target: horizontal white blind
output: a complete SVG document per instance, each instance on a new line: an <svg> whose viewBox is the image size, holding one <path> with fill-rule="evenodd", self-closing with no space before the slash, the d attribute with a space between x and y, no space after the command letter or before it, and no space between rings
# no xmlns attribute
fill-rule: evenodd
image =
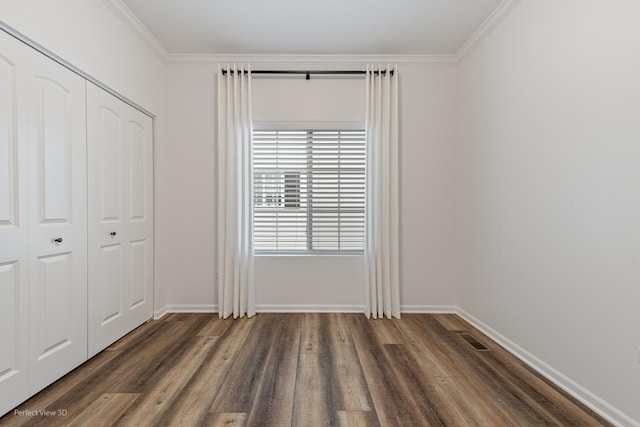
<svg viewBox="0 0 640 427"><path fill-rule="evenodd" d="M309 130L295 131L273 130L253 130L254 212L254 244L256 253L280 252L289 253L362 253L364 246L365 169L365 130Z"/></svg>

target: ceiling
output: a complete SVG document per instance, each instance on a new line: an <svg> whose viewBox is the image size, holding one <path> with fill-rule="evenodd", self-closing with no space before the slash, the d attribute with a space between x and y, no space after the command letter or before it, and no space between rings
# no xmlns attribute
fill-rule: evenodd
<svg viewBox="0 0 640 427"><path fill-rule="evenodd" d="M223 55L284 54L371 55L430 55L455 54L467 40L500 4L501 0L229 0L122 0L170 54L218 54Z"/></svg>

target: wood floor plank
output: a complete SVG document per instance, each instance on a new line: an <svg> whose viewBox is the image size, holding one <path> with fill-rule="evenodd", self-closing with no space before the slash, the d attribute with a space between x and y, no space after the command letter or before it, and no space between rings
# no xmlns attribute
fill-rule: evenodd
<svg viewBox="0 0 640 427"><path fill-rule="evenodd" d="M162 321L167 322L179 321L183 321L192 319L193 315L197 316L200 314L188 313L169 313L162 318ZM217 314L216 317L218 317Z"/></svg>
<svg viewBox="0 0 640 427"><path fill-rule="evenodd" d="M142 397L136 402L135 406L121 416L117 424L129 426L134 426L147 424L152 425L162 425L164 420L175 411L173 406L177 398L184 389L186 385L193 377L216 342L217 338L209 337L198 337L181 359L176 362L163 376L163 381L157 382L146 391Z"/></svg>
<svg viewBox="0 0 640 427"><path fill-rule="evenodd" d="M391 363L376 335L372 330L374 323L361 316L349 316L350 331L358 354L360 363L364 372L378 418L382 426L413 426L424 425L425 421L420 414L413 412L407 403L410 398L399 387L390 369Z"/></svg>
<svg viewBox="0 0 640 427"><path fill-rule="evenodd" d="M224 381L216 398L209 411L213 413L249 413L253 404L259 381L262 376L270 346L271 346L275 332L276 325L273 319L275 315L271 313L262 313L249 320L255 324L246 339L244 344L235 355L235 359L229 369L227 376L229 380Z"/></svg>
<svg viewBox="0 0 640 427"><path fill-rule="evenodd" d="M465 420L466 424L477 427L513 425L509 417L500 408L500 404L489 398L471 382L463 378L438 378L438 382L444 398L451 404L455 406L460 414Z"/></svg>
<svg viewBox="0 0 640 427"><path fill-rule="evenodd" d="M338 411L337 416L338 422L338 426L343 427L369 427L373 425L378 425L377 417L375 415L372 411Z"/></svg>
<svg viewBox="0 0 640 427"><path fill-rule="evenodd" d="M173 407L173 412L167 416L167 425L176 426L195 426L208 425L208 420L212 419L209 410L218 394L238 353L245 343L252 329L256 322L245 317L234 321L227 334L217 340L213 348L189 382L185 386L181 394L177 397Z"/></svg>
<svg viewBox="0 0 640 427"><path fill-rule="evenodd" d="M327 359L326 347L329 346L322 319L326 319L332 315L325 316L318 313L308 313L303 316L301 328L301 341L297 367L297 371L292 419L292 425L310 426L315 425L336 425L337 409L335 405L335 384L332 383L328 367L331 366L331 361Z"/></svg>
<svg viewBox="0 0 640 427"><path fill-rule="evenodd" d="M332 364L325 369L332 377L332 381L336 383L336 409L344 411L373 411L373 405L364 374L360 366L357 352L344 314L330 314L327 321L323 323L322 333L328 345L323 346L323 351L330 353L332 357L325 356L323 360L331 360Z"/></svg>
<svg viewBox="0 0 640 427"><path fill-rule="evenodd" d="M71 427L92 427L102 425L112 425L122 414L140 395L136 393L107 393L102 395L99 399L95 401L77 417L66 426Z"/></svg>
<svg viewBox="0 0 640 427"><path fill-rule="evenodd" d="M303 317L301 329L301 335L300 352L317 353L319 350L319 337L322 314L318 313L305 313Z"/></svg>
<svg viewBox="0 0 640 427"><path fill-rule="evenodd" d="M275 333L273 339L252 407L247 420L247 425L256 426L291 425L293 409L297 367L300 344L300 327L303 315L299 314L294 314L286 317L276 316L272 319L276 322Z"/></svg>
<svg viewBox="0 0 640 427"><path fill-rule="evenodd" d="M331 394L327 392L325 381L322 370L321 356L320 353L310 353L300 352L298 360L297 372L292 419L292 425L301 426L326 425L335 425L335 421L332 418L332 414L336 409L331 406L333 401Z"/></svg>
<svg viewBox="0 0 640 427"><path fill-rule="evenodd" d="M220 321L215 314L181 314L167 315L163 320L150 322L23 404L18 409L64 411L64 416L20 416L10 413L0 418L0 426L66 426L70 425L127 426L246 426L413 426L434 425L487 427L547 425L584 426L611 425L565 393L455 315L405 315L399 320L368 320L361 314L261 314L251 319ZM491 351L477 352L455 332L466 331L487 345Z"/></svg>
<svg viewBox="0 0 640 427"><path fill-rule="evenodd" d="M420 355L419 361L423 370L430 375L436 377L461 377L462 373L458 371L453 361L447 357L443 349L432 342L433 336L426 331L419 323L420 316L410 315L404 315L401 322L398 325L398 329L402 335L405 343Z"/></svg>
<svg viewBox="0 0 640 427"><path fill-rule="evenodd" d="M404 390L404 395L409 396L408 403L412 404L412 411L422 415L426 425L438 426L464 426L468 425L466 421L458 411L457 407L443 397L437 378L422 370L418 357L406 344L387 344L383 346L391 363L391 367L399 389Z"/></svg>
<svg viewBox="0 0 640 427"><path fill-rule="evenodd" d="M194 331L200 330L214 315L198 313L190 316L188 320L176 322L166 322L177 326L175 334L170 341L166 339L161 342L153 342L153 351L144 352L137 360L134 369L120 373L121 379L113 389L114 392L122 392L137 393L154 387L156 383L163 381L168 371L179 362L193 344L199 341Z"/></svg>
<svg viewBox="0 0 640 427"><path fill-rule="evenodd" d="M408 314L403 316L402 322L398 325L407 343L419 353L424 361L426 359L425 367L430 373L439 377L464 377L464 372L459 366L455 357L450 353L447 345L439 342L442 338L435 334L423 321L423 316ZM447 336L447 340L451 337Z"/></svg>
<svg viewBox="0 0 640 427"><path fill-rule="evenodd" d="M212 420L211 424L205 424L213 427L240 427L244 426L247 415L246 413L221 413L217 414L212 414Z"/></svg>
<svg viewBox="0 0 640 427"><path fill-rule="evenodd" d="M128 334L121 338L117 341L106 348L105 351L114 351L121 350L131 343L139 339L139 337L147 333L148 333L149 327L153 327L154 325L158 325L159 322L155 322L150 320L132 331Z"/></svg>
<svg viewBox="0 0 640 427"><path fill-rule="evenodd" d="M450 331L462 330L466 329L466 325L464 321L458 316L454 314L438 313L440 314L435 314L431 315L433 319L440 323L445 328Z"/></svg>
<svg viewBox="0 0 640 427"><path fill-rule="evenodd" d="M351 410L358 411L368 411L372 413L368 418L371 425L378 425L377 417L373 409L373 405L364 374L359 365L359 359L344 314L334 314L321 315L315 314L306 314L303 322L301 334L310 345L301 348L299 360L294 411L294 424L304 423L308 420L317 420L328 425L336 425L338 421L338 412ZM320 317L324 321L317 321Z"/></svg>
<svg viewBox="0 0 640 427"><path fill-rule="evenodd" d="M217 337L223 336L228 330L235 320L231 317L225 318L227 319L222 319L216 316L213 318L199 331L198 336Z"/></svg>
<svg viewBox="0 0 640 427"><path fill-rule="evenodd" d="M372 332L376 335L378 342L384 345L387 344L403 344L404 342L402 335L397 329L398 319L388 319L368 319L372 324Z"/></svg>

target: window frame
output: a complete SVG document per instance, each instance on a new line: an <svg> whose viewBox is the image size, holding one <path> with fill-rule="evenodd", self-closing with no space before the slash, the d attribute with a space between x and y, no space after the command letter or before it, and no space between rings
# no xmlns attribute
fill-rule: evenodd
<svg viewBox="0 0 640 427"><path fill-rule="evenodd" d="M319 123L283 122L254 122L252 133L252 200L254 201L252 223L254 246L253 252L254 256L363 256L366 237L366 227L365 223L366 217L366 182L367 178L366 169L366 160L367 144L365 127L363 123L357 122L323 123L319 127ZM307 248L303 250L297 249L265 249L259 250L255 248L255 222L256 218L255 213L256 206L255 175L253 155L255 151L253 144L254 131L271 131L284 132L288 131L305 132L351 132L355 131L362 132L364 155L364 162L362 168L362 196L363 200L362 213L362 249L314 249L312 241L307 237ZM284 177L282 179L283 195L280 201L281 207L286 209L287 199L286 194L287 182L287 170L282 170ZM307 216L314 214L312 210L307 209ZM307 226L307 234L311 230ZM301 205L300 198L297 205ZM306 219L308 224L311 219Z"/></svg>

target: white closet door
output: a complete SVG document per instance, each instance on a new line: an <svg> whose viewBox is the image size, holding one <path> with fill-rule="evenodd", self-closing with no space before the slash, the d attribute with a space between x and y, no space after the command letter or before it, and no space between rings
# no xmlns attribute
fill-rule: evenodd
<svg viewBox="0 0 640 427"><path fill-rule="evenodd" d="M30 388L34 393L49 384L87 359L87 221L85 80L35 51L29 51L27 80L27 110L29 162L30 268L30 316Z"/></svg>
<svg viewBox="0 0 640 427"><path fill-rule="evenodd" d="M24 135L26 129L24 74L26 47L5 33L0 31L0 415L8 411L28 397L28 285L28 246L29 242L28 227L27 145Z"/></svg>
<svg viewBox="0 0 640 427"><path fill-rule="evenodd" d="M153 316L153 237L152 206L153 201L152 148L153 135L151 118L92 84L87 84L87 96L89 195L89 357L94 355Z"/></svg>

